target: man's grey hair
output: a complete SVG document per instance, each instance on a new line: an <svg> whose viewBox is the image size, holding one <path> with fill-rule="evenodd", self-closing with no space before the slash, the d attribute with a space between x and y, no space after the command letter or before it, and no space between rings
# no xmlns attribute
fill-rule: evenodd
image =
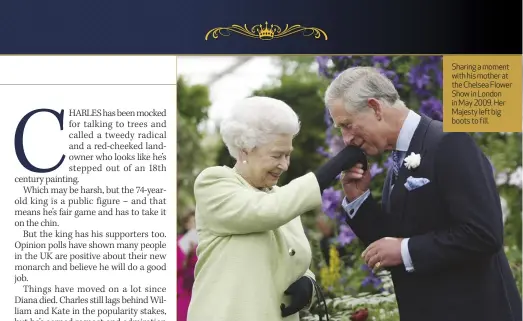
<svg viewBox="0 0 523 321"><path fill-rule="evenodd" d="M221 122L220 127L220 133L224 142L233 158L238 159L241 150L245 150L249 151L272 141L276 135L285 134L294 136L297 135L300 129L300 122L298 117L291 107L281 100L267 97L254 96L239 101L232 109L230 115Z"/></svg>
<svg viewBox="0 0 523 321"><path fill-rule="evenodd" d="M405 106L392 82L385 76L380 73L376 68L370 67L353 67L344 71L335 78L329 86L325 94L325 104L329 107L336 101L341 101L347 111L351 111L358 112L364 110L367 106L368 99L373 98L385 103L389 106L394 107Z"/></svg>

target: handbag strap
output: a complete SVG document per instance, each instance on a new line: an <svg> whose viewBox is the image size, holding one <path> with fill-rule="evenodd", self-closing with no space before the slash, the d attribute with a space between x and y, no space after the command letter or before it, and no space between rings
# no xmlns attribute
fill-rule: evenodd
<svg viewBox="0 0 523 321"><path fill-rule="evenodd" d="M324 307L325 311L326 321L330 321L329 316L327 306L323 293L320 286L317 284L315 280L311 278L311 280L315 289L317 299L320 305L323 302ZM319 321L323 321L322 315L320 312L319 317Z"/></svg>

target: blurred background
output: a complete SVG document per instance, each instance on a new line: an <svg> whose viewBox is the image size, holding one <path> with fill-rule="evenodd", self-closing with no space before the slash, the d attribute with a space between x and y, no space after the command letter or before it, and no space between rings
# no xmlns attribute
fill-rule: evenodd
<svg viewBox="0 0 523 321"><path fill-rule="evenodd" d="M177 118L178 152L177 156L178 172L177 176L179 232L182 236L188 216L194 208L193 188L194 180L201 170L209 166L234 164L219 136L219 123L237 100L254 95L263 95L283 100L296 111L302 123L302 130L295 139L290 168L277 184L284 185L293 179L306 173L337 153L343 144L338 133L334 131L323 102L323 94L330 80L346 68L353 66L375 66L391 79L408 107L435 119L442 120L442 65L440 56L362 56L316 57L308 56L203 57L178 57L178 103ZM363 248L348 226L341 219L340 208L342 197L339 185L323 192L323 204L321 211L308 213L301 217L313 250L312 269L327 296L331 320L399 320L390 277L384 272L373 274L359 258ZM521 133L470 133L490 159L500 194L505 225L505 249L521 292L522 198L522 142ZM381 157L369 159L373 176L372 190L379 200L386 172L392 163L387 154ZM318 309L302 315L302 320L318 320Z"/></svg>

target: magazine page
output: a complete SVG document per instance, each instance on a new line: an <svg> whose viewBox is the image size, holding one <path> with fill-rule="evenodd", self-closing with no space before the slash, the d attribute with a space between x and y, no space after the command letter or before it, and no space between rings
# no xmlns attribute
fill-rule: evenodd
<svg viewBox="0 0 523 321"><path fill-rule="evenodd" d="M16 321L523 321L523 199L522 190L523 64L521 2L491 2L470 0L291 2L200 1L80 0L0 1L0 145L1 209L0 318Z"/></svg>
<svg viewBox="0 0 523 321"><path fill-rule="evenodd" d="M3 314L16 320L129 320L255 320L309 320L379 319L397 321L404 314L426 315L411 305L412 298L397 292L398 286L411 286L403 278L412 278L438 291L451 287L461 296L487 295L478 279L492 279L492 293L507 291L506 309L518 307L521 289L521 107L521 56L361 56L224 56L220 57L166 56L1 56L0 101L10 108L3 121L4 150L3 193L2 250L5 255L2 283ZM359 111L341 103L345 92L366 95ZM355 91L340 80L364 74L369 85ZM458 317L489 315L489 302L481 310L463 305ZM429 301L416 304L438 315ZM350 188L355 181L368 187L365 192ZM376 99L386 90L396 101ZM464 268L473 263L479 268L472 275ZM501 269L491 268L492 260L503 262ZM500 272L505 282L493 280ZM400 310L399 299L409 302Z"/></svg>

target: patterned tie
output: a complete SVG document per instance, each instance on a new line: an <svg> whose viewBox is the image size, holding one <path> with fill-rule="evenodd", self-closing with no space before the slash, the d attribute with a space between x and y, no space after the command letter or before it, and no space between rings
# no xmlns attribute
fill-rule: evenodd
<svg viewBox="0 0 523 321"><path fill-rule="evenodd" d="M392 154L393 166L393 170L392 185L394 185L396 179L397 179L400 167L401 167L401 157L403 153L403 152L395 150Z"/></svg>

